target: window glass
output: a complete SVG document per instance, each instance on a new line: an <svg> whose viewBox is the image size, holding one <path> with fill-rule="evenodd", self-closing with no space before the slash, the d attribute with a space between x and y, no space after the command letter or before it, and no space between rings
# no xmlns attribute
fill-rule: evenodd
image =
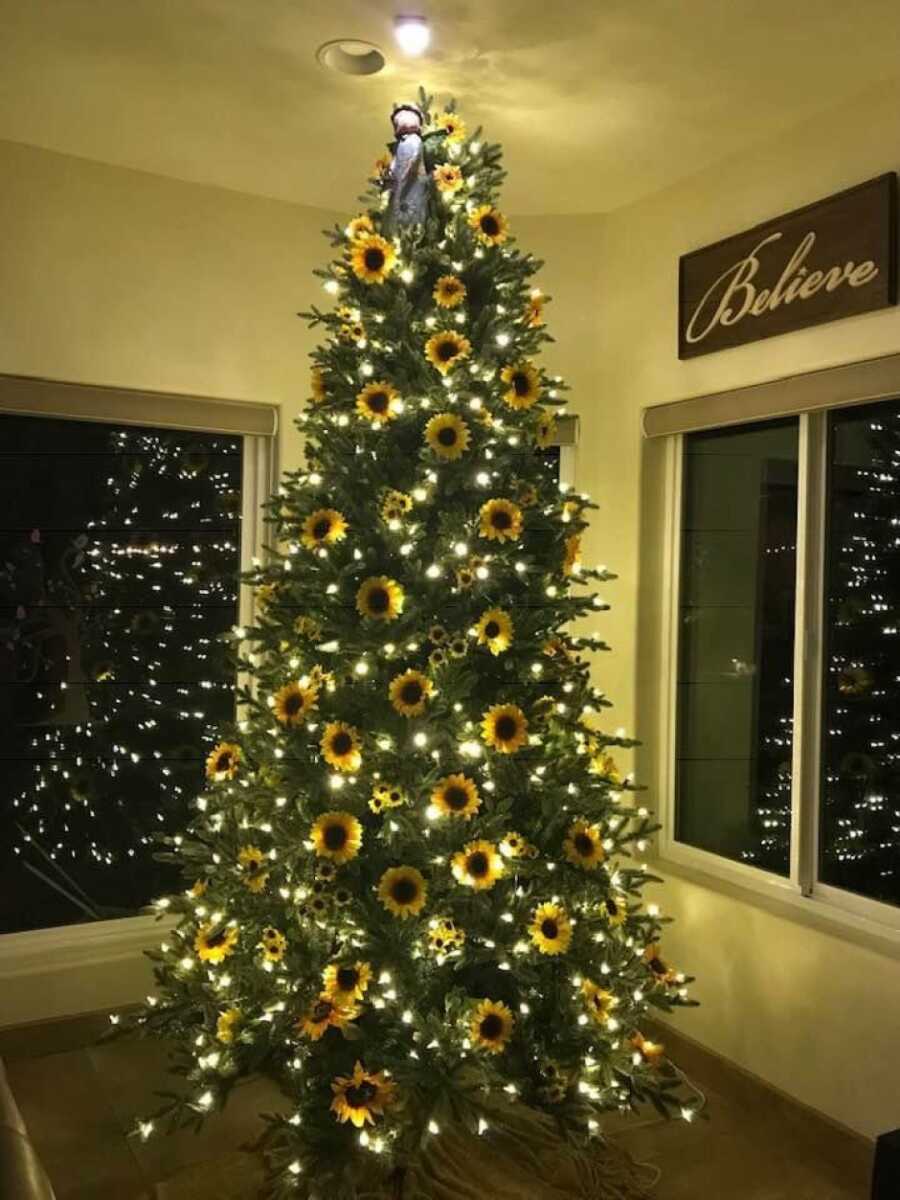
<svg viewBox="0 0 900 1200"><path fill-rule="evenodd" d="M794 419L691 435L685 438L677 699L676 837L680 842L785 875L789 873L790 847L794 621L797 508L798 421Z"/></svg>
<svg viewBox="0 0 900 1200"><path fill-rule="evenodd" d="M825 629L826 635L823 719L820 878L826 883L881 901L900 905L900 403L893 401L835 412L830 417Z"/></svg>
<svg viewBox="0 0 900 1200"><path fill-rule="evenodd" d="M186 807L200 786L204 754L218 725L234 713L234 679L219 636L235 624L239 567L242 449L240 438L0 415L0 866L0 933L134 913L173 882L166 867L154 861L154 834L179 830L186 822Z"/></svg>

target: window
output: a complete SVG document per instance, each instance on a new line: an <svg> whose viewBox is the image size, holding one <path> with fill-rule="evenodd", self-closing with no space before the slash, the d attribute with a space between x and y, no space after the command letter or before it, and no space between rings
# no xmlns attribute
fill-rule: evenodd
<svg viewBox="0 0 900 1200"><path fill-rule="evenodd" d="M683 434L678 440L671 619L673 676L669 747L672 781L663 834L663 854L718 874L828 905L900 932L900 399Z"/></svg>
<svg viewBox="0 0 900 1200"><path fill-rule="evenodd" d="M234 677L220 637L238 621L244 438L233 436L0 414L0 729L0 811L3 815L0 933L135 914L155 895L173 885L169 869L154 859L155 835L181 829L202 775L203 755L218 725L234 714Z"/></svg>

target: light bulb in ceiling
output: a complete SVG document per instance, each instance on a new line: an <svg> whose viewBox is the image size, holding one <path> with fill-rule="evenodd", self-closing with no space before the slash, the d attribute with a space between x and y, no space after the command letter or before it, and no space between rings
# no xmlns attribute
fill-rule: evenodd
<svg viewBox="0 0 900 1200"><path fill-rule="evenodd" d="M395 39L402 51L408 55L413 56L420 55L428 47L431 37L430 29L425 18L420 16L399 16L395 19L394 26Z"/></svg>

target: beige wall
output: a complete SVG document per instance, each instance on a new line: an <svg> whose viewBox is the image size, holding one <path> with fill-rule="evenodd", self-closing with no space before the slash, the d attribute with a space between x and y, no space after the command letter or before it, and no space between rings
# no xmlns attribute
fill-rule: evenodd
<svg viewBox="0 0 900 1200"><path fill-rule="evenodd" d="M654 794L658 768L660 545L664 515L660 446L642 444L638 417L643 406L900 350L900 309L891 309L680 363L676 351L677 261L681 253L888 170L900 169L900 87L873 89L857 103L604 219L597 260L599 361L593 387L580 406L599 409L585 420L578 483L601 499L603 508L590 537L591 558L610 561L623 577L609 592L616 609L604 619L616 652L598 668L598 678L617 700L624 724L649 742L638 758L639 773ZM672 959L699 977L695 990L704 1007L682 1015L677 1023L684 1032L850 1127L870 1135L900 1124L900 962L897 958L785 917L735 891L671 875L661 898L664 910L678 919L666 943Z"/></svg>

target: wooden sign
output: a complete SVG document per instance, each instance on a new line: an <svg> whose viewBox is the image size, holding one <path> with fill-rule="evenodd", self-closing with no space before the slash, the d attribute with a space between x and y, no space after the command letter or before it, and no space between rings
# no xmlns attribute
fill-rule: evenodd
<svg viewBox="0 0 900 1200"><path fill-rule="evenodd" d="M882 308L897 303L896 236L897 185L895 172L887 174L681 257L679 265L679 357L683 359L713 352L786 332Z"/></svg>

